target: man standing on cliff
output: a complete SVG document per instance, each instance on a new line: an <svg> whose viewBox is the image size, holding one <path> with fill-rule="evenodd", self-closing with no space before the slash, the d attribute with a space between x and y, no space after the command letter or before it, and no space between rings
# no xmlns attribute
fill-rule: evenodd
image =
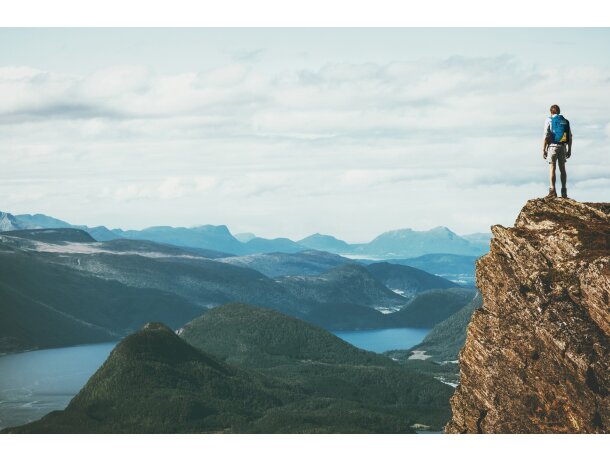
<svg viewBox="0 0 610 460"><path fill-rule="evenodd" d="M545 120L544 133L543 154L543 158L549 162L550 168L550 188L547 197L557 197L555 186L556 178L556 166L558 162L560 173L560 177L562 186L561 191L561 196L567 199L567 187L566 189L567 176L565 166L566 160L571 157L572 149L572 133L570 127L569 121L560 114L560 109L558 105L551 105L550 110L551 116Z"/></svg>

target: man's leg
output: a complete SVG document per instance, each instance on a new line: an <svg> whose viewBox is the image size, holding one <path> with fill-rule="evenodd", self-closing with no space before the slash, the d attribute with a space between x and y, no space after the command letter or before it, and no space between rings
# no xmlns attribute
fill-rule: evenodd
<svg viewBox="0 0 610 460"><path fill-rule="evenodd" d="M567 198L567 189L566 184L567 180L567 176L565 164L565 161L559 161L560 177L561 182L562 186L561 195L562 197Z"/></svg>
<svg viewBox="0 0 610 460"><path fill-rule="evenodd" d="M555 190L556 174L556 159L553 159L550 163L549 165L550 167L549 171L550 187L551 190Z"/></svg>

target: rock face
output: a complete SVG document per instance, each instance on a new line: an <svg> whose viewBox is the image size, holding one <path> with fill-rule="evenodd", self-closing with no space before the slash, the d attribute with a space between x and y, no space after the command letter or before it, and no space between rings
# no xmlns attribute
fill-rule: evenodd
<svg viewBox="0 0 610 460"><path fill-rule="evenodd" d="M609 374L610 354L610 203L581 203L568 199L531 199L520 213L513 228L494 226L490 252L477 261L477 286L483 297L483 306L475 312L469 325L466 343L460 354L461 382L451 400L453 417L444 430L449 433L607 433L610 425Z"/></svg>

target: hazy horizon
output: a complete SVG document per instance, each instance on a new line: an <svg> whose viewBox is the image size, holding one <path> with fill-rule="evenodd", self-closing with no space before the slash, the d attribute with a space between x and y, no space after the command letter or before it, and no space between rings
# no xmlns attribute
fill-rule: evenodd
<svg viewBox="0 0 610 460"><path fill-rule="evenodd" d="M355 241L351 241L341 237L340 235L333 235L323 234L319 232L315 232L291 239L297 241L316 234L320 234L324 236L331 236L344 241L350 244L356 244L367 243L383 233L404 230L412 230L418 232L424 232L433 230L437 228L449 228L445 226L439 226L426 229L416 229L408 227L387 229L374 236L367 240ZM216 225L203 223L186 227L184 226L174 226L170 224L160 224L147 227L138 228L118 227L110 227L100 223L100 226L104 226L110 230L118 230L127 231L134 230L138 231L148 229L146 228L161 227L186 228L195 228L208 225ZM215 226L226 226L230 233L234 236L242 234L253 234L253 232L244 231L240 232L233 231L227 224L219 224ZM71 225L88 225L80 222L71 222L65 219L60 218L56 216L51 216L43 214L47 217L55 218L66 222ZM43 213L24 213L16 214L6 210L0 209L0 213L6 212L14 216L25 215L34 215ZM255 234L256 237L271 238L278 238L287 237L284 235L263 235ZM460 236L465 236L489 233L491 232L481 232L463 233L461 234L454 232ZM448 229L453 232L453 229Z"/></svg>
<svg viewBox="0 0 610 460"><path fill-rule="evenodd" d="M76 224L135 230L153 226L227 225L233 234L248 232L268 238L287 237L296 240L317 232L352 242L368 241L387 230L406 228L425 230L444 225L460 235L488 231L492 224L512 225L525 201L546 194L548 167L541 157L542 129L550 104L559 103L574 132L574 155L568 162L568 193L578 201L610 201L610 128L608 82L610 78L609 29L310 29L20 29L0 28L0 156L4 161L0 173L1 210L15 214L45 214Z"/></svg>

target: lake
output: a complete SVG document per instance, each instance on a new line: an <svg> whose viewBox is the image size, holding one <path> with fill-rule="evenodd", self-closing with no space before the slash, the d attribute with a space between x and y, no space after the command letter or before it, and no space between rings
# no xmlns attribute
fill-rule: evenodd
<svg viewBox="0 0 610 460"><path fill-rule="evenodd" d="M392 329L369 330L357 331L332 331L335 335L356 347L375 352L382 353L389 350L402 349L408 349L420 343L430 330L427 328L396 328Z"/></svg>
<svg viewBox="0 0 610 460"><path fill-rule="evenodd" d="M0 356L0 429L10 426L15 426L37 420L51 411L64 409L71 400L106 359L117 343L105 343L64 348L43 350Z"/></svg>

